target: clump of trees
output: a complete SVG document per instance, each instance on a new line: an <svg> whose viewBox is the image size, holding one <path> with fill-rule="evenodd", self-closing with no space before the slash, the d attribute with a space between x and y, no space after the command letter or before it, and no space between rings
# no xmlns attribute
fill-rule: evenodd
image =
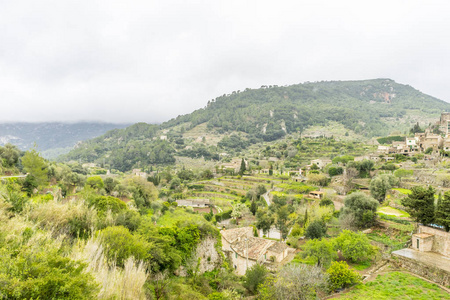
<svg viewBox="0 0 450 300"><path fill-rule="evenodd" d="M341 221L350 227L353 227L361 229L368 228L374 225L376 218L376 212L379 204L376 200L369 196L361 192L356 192L349 195L345 198L344 206L341 210L340 217Z"/></svg>
<svg viewBox="0 0 450 300"><path fill-rule="evenodd" d="M406 207L407 211L415 221L426 225L435 224L443 227L447 232L450 231L450 192L445 192L443 198L440 194L436 203L435 199L435 191L431 186L426 188L418 186L411 189L411 193L406 197L402 199L402 205Z"/></svg>

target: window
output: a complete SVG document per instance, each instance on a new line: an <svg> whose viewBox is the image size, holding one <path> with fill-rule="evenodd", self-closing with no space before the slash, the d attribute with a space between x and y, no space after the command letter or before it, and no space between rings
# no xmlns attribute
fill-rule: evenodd
<svg viewBox="0 0 450 300"><path fill-rule="evenodd" d="M417 249L419 249L419 239L417 239Z"/></svg>

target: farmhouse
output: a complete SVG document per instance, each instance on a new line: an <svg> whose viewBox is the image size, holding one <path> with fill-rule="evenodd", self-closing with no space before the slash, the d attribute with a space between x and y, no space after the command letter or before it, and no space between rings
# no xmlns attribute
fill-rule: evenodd
<svg viewBox="0 0 450 300"><path fill-rule="evenodd" d="M450 233L437 229L421 225L420 225L417 233L412 235L412 248L419 251L425 252L430 251L438 253L445 256L450 257Z"/></svg>
<svg viewBox="0 0 450 300"><path fill-rule="evenodd" d="M211 206L210 201L209 199L187 199L185 200L176 200L178 206L182 206L197 207L209 207Z"/></svg>
<svg viewBox="0 0 450 300"><path fill-rule="evenodd" d="M324 196L324 192L318 191L311 191L308 196L309 198L318 199L323 199Z"/></svg>
<svg viewBox="0 0 450 300"><path fill-rule="evenodd" d="M221 231L222 241L222 249L229 257L235 270L238 275L245 275L246 270L256 264L271 263L269 262L280 263L287 257L289 249L286 244L253 236L253 227L241 227L243 228L238 228Z"/></svg>

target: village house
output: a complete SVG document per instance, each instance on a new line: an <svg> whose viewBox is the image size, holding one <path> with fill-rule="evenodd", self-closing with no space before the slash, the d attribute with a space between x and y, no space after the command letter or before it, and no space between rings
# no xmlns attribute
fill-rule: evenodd
<svg viewBox="0 0 450 300"><path fill-rule="evenodd" d="M179 206L198 207L202 208L211 206L210 200L208 199L184 199L180 200L176 200L176 202L178 205Z"/></svg>
<svg viewBox="0 0 450 300"><path fill-rule="evenodd" d="M317 160L312 160L310 165L307 167L311 168L313 166L311 165L315 165L320 169L322 169L329 164L333 163L332 162L331 160L327 159L315 159Z"/></svg>
<svg viewBox="0 0 450 300"><path fill-rule="evenodd" d="M421 225L419 225L418 232L412 236L412 248L419 251L424 252L432 251L433 252L438 253L444 256L450 257L450 233L443 230Z"/></svg>
<svg viewBox="0 0 450 300"><path fill-rule="evenodd" d="M132 175L141 177L146 178L148 177L148 174L146 172L142 172L141 169L133 169L132 171Z"/></svg>
<svg viewBox="0 0 450 300"><path fill-rule="evenodd" d="M321 200L322 199L324 198L324 192L318 191L311 191L308 196L308 198L317 199Z"/></svg>
<svg viewBox="0 0 450 300"><path fill-rule="evenodd" d="M244 227L226 230L221 230L222 244L222 250L229 258L236 273L241 276L245 274L246 270L256 264L271 263L269 262L280 263L288 256L289 249L286 244L253 236L253 227Z"/></svg>

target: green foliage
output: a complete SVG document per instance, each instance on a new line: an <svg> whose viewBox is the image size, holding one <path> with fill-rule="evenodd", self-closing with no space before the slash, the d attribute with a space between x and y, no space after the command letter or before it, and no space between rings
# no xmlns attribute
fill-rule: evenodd
<svg viewBox="0 0 450 300"><path fill-rule="evenodd" d="M336 246L342 253L345 258L353 262L358 262L363 261L369 258L374 252L373 248L368 238L363 233L359 232L353 232L349 230L344 230L335 240Z"/></svg>
<svg viewBox="0 0 450 300"><path fill-rule="evenodd" d="M269 231L271 227L274 222L274 220L273 216L271 216L267 210L258 210L256 214L257 221L256 223L256 227L259 229L263 230L263 234L266 235Z"/></svg>
<svg viewBox="0 0 450 300"><path fill-rule="evenodd" d="M104 183L101 177L99 176L91 176L93 177L88 177L86 181L86 184L92 188L95 189L99 190L103 188L104 187Z"/></svg>
<svg viewBox="0 0 450 300"><path fill-rule="evenodd" d="M311 222L306 229L306 235L305 233L306 238L311 239L320 239L326 235L327 228L325 223L323 221L319 220L314 220L316 221Z"/></svg>
<svg viewBox="0 0 450 300"><path fill-rule="evenodd" d="M424 152L424 154L431 154L433 152L433 148L432 147L428 147Z"/></svg>
<svg viewBox="0 0 450 300"><path fill-rule="evenodd" d="M99 212L103 214L107 212L109 210L114 213L118 213L119 212L127 209L127 207L125 203L121 200L117 198L110 196L96 196L90 203L90 205L94 206Z"/></svg>
<svg viewBox="0 0 450 300"><path fill-rule="evenodd" d="M9 208L10 211L17 213L21 212L29 201L29 199L21 190L19 185L13 181L10 181L6 186L2 186L0 183L0 199L2 199L11 205Z"/></svg>
<svg viewBox="0 0 450 300"><path fill-rule="evenodd" d="M220 213L217 213L215 216L215 218L217 222L222 222L220 221L226 220L231 218L232 210L226 210L228 211L224 211Z"/></svg>
<svg viewBox="0 0 450 300"><path fill-rule="evenodd" d="M405 140L405 137L403 136L387 136L389 137L378 138L377 141L381 144L392 144L392 142L397 141L399 141L400 142Z"/></svg>
<svg viewBox="0 0 450 300"><path fill-rule="evenodd" d="M244 158L242 158L240 167L239 174L242 176L246 170L246 166Z"/></svg>
<svg viewBox="0 0 450 300"><path fill-rule="evenodd" d="M1 284L0 295L6 299L91 299L95 298L97 291L97 286L89 272L85 272L85 264L63 257L55 248L49 251L41 250L34 252L30 249L23 248L17 251L13 254L4 249L1 249L0 262L0 280Z"/></svg>
<svg viewBox="0 0 450 300"><path fill-rule="evenodd" d="M410 129L410 134L421 133L425 132L424 131L420 126L418 122Z"/></svg>
<svg viewBox="0 0 450 300"><path fill-rule="evenodd" d="M333 244L333 242L325 239L320 240L314 239L307 242L303 247L303 252L301 252L301 256L320 266L328 267L332 261L338 258L338 256Z"/></svg>
<svg viewBox="0 0 450 300"><path fill-rule="evenodd" d="M105 134L94 139L83 142L80 146L69 153L60 157L61 160L79 160L92 162L103 163L103 160L113 168L123 172L130 170L139 163L143 165L158 164L173 164L175 161L174 155L175 151L169 142L165 140L153 139L159 129L159 125L151 125L143 123L138 123L123 129L117 129L109 131Z"/></svg>
<svg viewBox="0 0 450 300"><path fill-rule="evenodd" d="M395 176L401 178L405 177L409 177L413 175L413 170L411 170L399 169L394 172L394 174Z"/></svg>
<svg viewBox="0 0 450 300"><path fill-rule="evenodd" d="M358 272L349 268L348 264L344 261L338 262L334 261L336 262L332 262L330 268L325 272L329 275L328 279L330 291L334 291L341 288L346 288L361 282L361 277Z"/></svg>
<svg viewBox="0 0 450 300"><path fill-rule="evenodd" d="M407 197L402 199L402 205L407 208L407 212L418 222L426 225L434 223L435 217L434 196L435 190L431 186L427 189L423 187L417 186L411 189L411 193Z"/></svg>
<svg viewBox="0 0 450 300"><path fill-rule="evenodd" d="M23 185L23 189L27 194L30 198L32 196L34 189L36 189L38 187L38 183L36 179L33 175L29 174L28 174L25 179Z"/></svg>
<svg viewBox="0 0 450 300"><path fill-rule="evenodd" d="M334 208L334 202L331 200L327 198L324 198L320 201L319 206L333 206Z"/></svg>
<svg viewBox="0 0 450 300"><path fill-rule="evenodd" d="M0 166L4 166L10 168L11 168L17 165L19 160L20 154L20 150L15 146L11 144L7 144L3 147L0 146Z"/></svg>
<svg viewBox="0 0 450 300"><path fill-rule="evenodd" d="M387 300L395 299L400 300L419 299L423 300L448 299L448 293L442 289L436 284L428 282L413 275L400 272L391 272L386 274L380 275L373 281L358 286L347 293L340 296L340 299L352 299L354 300L365 299L369 294L372 299Z"/></svg>
<svg viewBox="0 0 450 300"><path fill-rule="evenodd" d="M328 173L331 177L334 176L343 174L343 168L339 166L332 166L328 168Z"/></svg>
<svg viewBox="0 0 450 300"><path fill-rule="evenodd" d="M105 246L105 253L109 261L115 260L119 266L123 266L126 259L132 256L138 260L145 260L148 258L148 254L147 250L149 247L148 243L140 237L131 233L128 229L122 226L114 226L112 227L108 227L102 230L98 233L102 241Z"/></svg>
<svg viewBox="0 0 450 300"><path fill-rule="evenodd" d="M256 264L254 265L248 269L246 271L244 279L244 287L248 289L252 294L256 294L258 290L258 288L265 280L269 272L265 266L260 264Z"/></svg>
<svg viewBox="0 0 450 300"><path fill-rule="evenodd" d="M376 219L376 213L378 205L378 201L372 198L361 192L357 192L349 195L345 198L345 206L341 209L340 218L344 218L348 215L352 215L354 218L354 225L358 228L366 228L371 227L374 223Z"/></svg>
<svg viewBox="0 0 450 300"><path fill-rule="evenodd" d="M113 179L114 178L108 177L104 179L104 185L105 191L109 194L111 194L116 186L117 186L118 182Z"/></svg>
<svg viewBox="0 0 450 300"><path fill-rule="evenodd" d="M241 151L246 148L248 147L249 143L248 141L244 139L240 136L235 134L233 134L229 136L225 136L222 140L218 142L218 146L222 148L224 148L228 150Z"/></svg>
<svg viewBox="0 0 450 300"><path fill-rule="evenodd" d="M38 185L44 185L48 181L48 177L47 164L43 158L39 154L35 148L31 150L26 152L24 156L21 159L22 164L25 171L30 174L34 177Z"/></svg>
<svg viewBox="0 0 450 300"><path fill-rule="evenodd" d="M326 278L327 277L322 271L320 267L301 264L287 264L278 272L277 277L267 276L265 282L260 286L258 299L265 300L275 300L313 299L317 299L318 291L323 290L327 283Z"/></svg>
<svg viewBox="0 0 450 300"><path fill-rule="evenodd" d="M398 184L398 180L393 175L389 174L382 174L373 178L370 183L370 191L373 197L379 201L380 202L384 201L387 191L393 187L394 186Z"/></svg>
<svg viewBox="0 0 450 300"><path fill-rule="evenodd" d="M448 233L450 230L450 192L446 192L444 195L444 198L439 200L436 210L436 223L439 225L444 226L445 229Z"/></svg>
<svg viewBox="0 0 450 300"><path fill-rule="evenodd" d="M332 158L332 162L333 164L337 164L339 163L346 164L350 161L354 161L354 157L349 155L343 155Z"/></svg>

